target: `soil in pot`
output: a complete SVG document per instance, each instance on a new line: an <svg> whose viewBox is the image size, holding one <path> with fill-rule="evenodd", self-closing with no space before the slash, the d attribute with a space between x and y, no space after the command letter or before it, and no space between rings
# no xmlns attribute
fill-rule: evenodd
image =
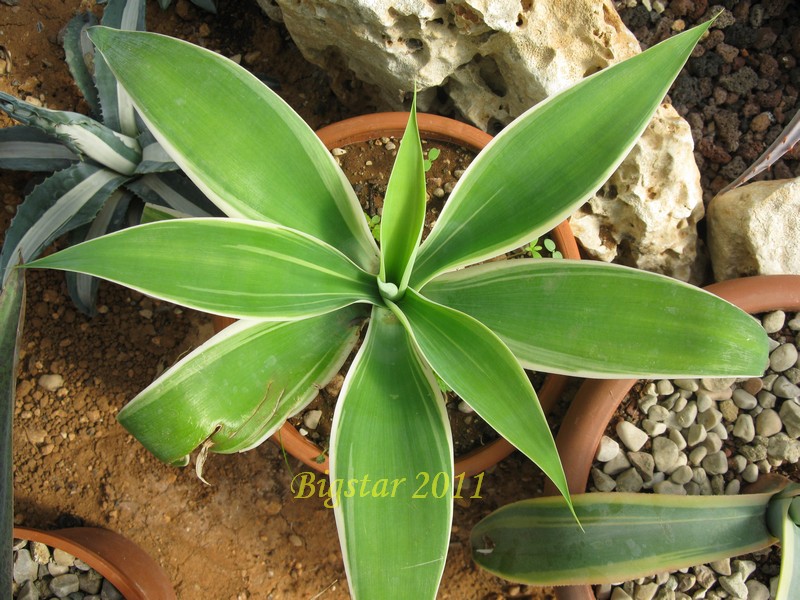
<svg viewBox="0 0 800 600"><path fill-rule="evenodd" d="M735 494L765 473L777 472L797 482L800 453L800 371L797 351L800 340L800 320L796 313L774 312L757 315L771 338L770 367L762 377L739 380L714 379L645 381L637 383L620 406L598 449L598 459L591 471L589 491L648 491L677 494ZM780 564L780 548L775 546L761 552L611 586L597 586L597 600L622 597L622 591L632 598L669 594L678 599L699 597L719 598L723 592L734 597L764 600L773 597Z"/></svg>

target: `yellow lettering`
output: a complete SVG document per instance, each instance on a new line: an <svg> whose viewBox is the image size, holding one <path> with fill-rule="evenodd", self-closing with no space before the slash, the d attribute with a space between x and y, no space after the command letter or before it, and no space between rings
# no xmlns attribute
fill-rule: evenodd
<svg viewBox="0 0 800 600"><path fill-rule="evenodd" d="M383 478L376 481L372 487L371 496L374 498L383 498L389 496L389 492L387 491L388 479Z"/></svg>
<svg viewBox="0 0 800 600"><path fill-rule="evenodd" d="M394 479L392 483L392 490L390 496L390 497L394 498L395 497L398 485L403 484L406 480L405 476L404 478L398 479Z"/></svg>
<svg viewBox="0 0 800 600"><path fill-rule="evenodd" d="M315 487L314 483L315 477L314 472L306 471L297 474L292 480L290 486L291 491L295 493L295 499L304 499L309 498L315 494ZM295 485L296 481L299 485L299 488L295 492Z"/></svg>

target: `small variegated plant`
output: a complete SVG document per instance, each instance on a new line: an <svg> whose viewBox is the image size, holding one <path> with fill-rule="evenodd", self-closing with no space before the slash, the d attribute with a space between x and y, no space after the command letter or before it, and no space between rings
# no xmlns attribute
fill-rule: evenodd
<svg viewBox="0 0 800 600"><path fill-rule="evenodd" d="M483 568L508 580L546 586L614 583L693 566L761 550L779 542L782 550L779 584L775 600L795 600L800 596L800 510L800 485L778 476L767 476L758 482L758 493L712 496L677 496L665 494L625 493L597 493L572 495L573 505L583 529L576 525L573 515L559 498L539 498L513 503L495 511L476 525L470 535L474 560Z"/></svg>
<svg viewBox="0 0 800 600"><path fill-rule="evenodd" d="M255 447L310 402L342 366L364 332L363 342L346 376L334 414L330 444L331 493L351 593L354 598L434 598L441 578L450 538L454 480L452 439L437 377L545 472L568 499L566 482L550 430L524 369L600 377L756 375L762 372L767 358L767 335L749 315L706 292L665 277L608 264L566 260L526 259L484 262L539 238L568 216L601 186L634 144L708 24L703 25L592 76L524 113L479 153L454 188L430 235L420 244L426 207L424 159L413 106L387 189L378 248L350 184L322 143L292 109L246 70L212 52L157 35L98 28L89 33L157 140L176 162L229 218L181 219L146 224L96 239L34 262L32 266L72 270L112 280L162 299L239 320L177 363L121 410L118 420L163 461L185 465L196 448L229 454Z"/></svg>
<svg viewBox="0 0 800 600"><path fill-rule="evenodd" d="M102 57L96 54L85 33L88 27L97 24L93 14L77 14L64 29L64 46L67 64L94 117L71 112L43 108L0 92L0 109L24 125L0 129L0 168L51 173L26 196L6 234L0 257L0 288L6 283L15 264L36 258L53 240L68 232L73 243L102 235L136 221L136 204L140 201L169 206L186 214L200 216L218 213L164 152L139 120L126 93L121 89ZM102 24L122 29L143 29L145 21L145 0L110 0L104 11ZM78 309L90 314L94 312L97 280L70 272L67 277L70 294Z"/></svg>

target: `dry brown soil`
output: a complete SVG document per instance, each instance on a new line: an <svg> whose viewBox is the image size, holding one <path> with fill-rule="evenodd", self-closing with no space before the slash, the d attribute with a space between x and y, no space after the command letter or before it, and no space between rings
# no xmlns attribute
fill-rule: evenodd
<svg viewBox="0 0 800 600"><path fill-rule="evenodd" d="M165 567L181 600L349 598L332 512L318 499L294 499L290 487L292 476L303 469L295 459L285 460L277 447L269 443L244 454L210 457L203 473L211 485L201 483L191 469L177 469L159 463L115 422L116 412L159 373L210 332L209 318L109 285L101 286L99 315L90 320L77 312L69 302L62 276L54 272L31 272L28 278L27 320L22 346L15 418L14 470L16 524L45 528L81 523L113 529L134 539ZM203 13L185 0L178 0L167 12L148 1L148 28L200 43L227 56L240 55L249 68L282 81L281 94L314 128L372 107L344 108L330 92L332 82L304 61L283 30L262 18L253 1L221 1L219 17ZM89 0L21 0L16 7L0 2L0 45L9 69L0 76L0 89L23 98L34 96L52 108L87 111L65 67L58 32L78 9L100 10ZM476 569L469 558L469 529L479 518L503 504L538 493L541 478L529 462L514 454L483 479L480 499L457 502L447 567L439 597L445 599L550 598L551 592L510 584ZM32 180L30 175L0 171L0 231L4 231ZM59 374L64 382L53 392L39 385L41 375ZM339 81L332 84L357 96L357 84ZM0 127L12 124L0 117Z"/></svg>

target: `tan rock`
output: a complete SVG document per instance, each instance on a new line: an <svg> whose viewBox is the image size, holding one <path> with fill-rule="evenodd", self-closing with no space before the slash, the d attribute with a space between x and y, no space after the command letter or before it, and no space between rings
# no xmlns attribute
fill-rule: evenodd
<svg viewBox="0 0 800 600"><path fill-rule="evenodd" d="M800 177L799 179L758 182L742 186L715 197L708 206L709 247L715 279L719 281L744 276L763 274L800 274Z"/></svg>

